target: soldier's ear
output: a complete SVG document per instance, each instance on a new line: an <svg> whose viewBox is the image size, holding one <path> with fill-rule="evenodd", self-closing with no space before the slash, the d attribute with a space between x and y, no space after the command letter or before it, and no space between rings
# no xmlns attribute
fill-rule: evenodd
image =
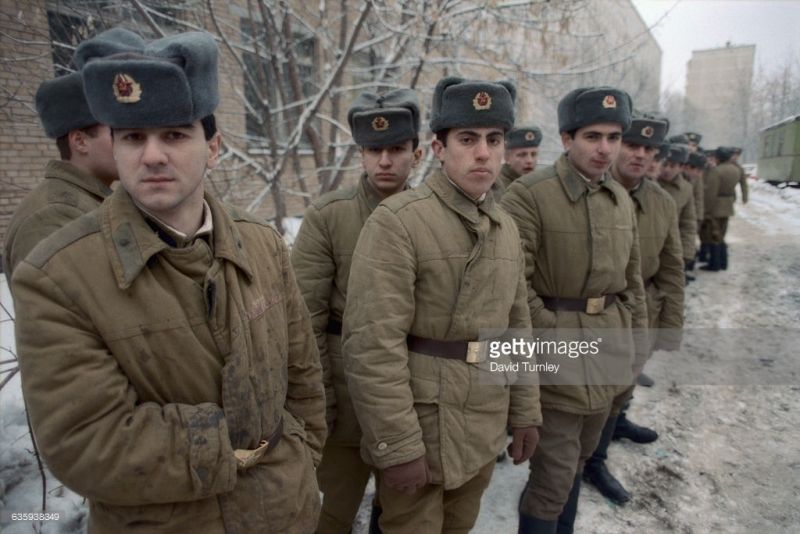
<svg viewBox="0 0 800 534"><path fill-rule="evenodd" d="M414 149L414 155L413 166L417 166L420 162L422 158L424 152L422 147L418 147L415 151Z"/></svg>
<svg viewBox="0 0 800 534"><path fill-rule="evenodd" d="M71 130L68 134L68 140L72 153L79 153L82 155L88 155L89 151L87 138L88 134L82 130L77 129L75 130Z"/></svg>

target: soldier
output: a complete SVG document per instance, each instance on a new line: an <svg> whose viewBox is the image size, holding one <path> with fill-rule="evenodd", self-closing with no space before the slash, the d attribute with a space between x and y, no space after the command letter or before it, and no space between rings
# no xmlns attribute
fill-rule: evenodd
<svg viewBox="0 0 800 534"><path fill-rule="evenodd" d="M117 179L117 171L112 152L111 135L108 126L99 123L91 114L85 98L80 72L76 72L43 82L36 93L36 108L47 137L55 139L61 159L48 162L45 171L45 179L22 200L10 222L6 234L2 267L9 282L14 269L41 240L73 220L94 209L111 193L110 185ZM116 27L82 44L84 50L102 42L110 44L105 50L118 52L143 49L145 43L138 34Z"/></svg>
<svg viewBox="0 0 800 534"><path fill-rule="evenodd" d="M698 151L699 145L702 139L702 135L694 132L686 132L682 135L686 138L689 148L690 154Z"/></svg>
<svg viewBox="0 0 800 534"><path fill-rule="evenodd" d="M507 133L505 141L505 149L504 162L499 176L493 188L498 201L512 182L521 176L534 171L536 167L542 135L540 128L532 126L514 128Z"/></svg>
<svg viewBox="0 0 800 534"><path fill-rule="evenodd" d="M688 148L684 145L671 144L665 163L658 178L658 182L673 198L675 202L678 216L686 275L686 283L695 279L687 273L691 270L696 251L695 244L697 232L696 215L694 201L694 193L691 185L682 175L683 166L688 161Z"/></svg>
<svg viewBox="0 0 800 534"><path fill-rule="evenodd" d="M669 152L669 143L662 143L655 152L653 159L646 172L645 178L655 181L657 180L663 167L664 161Z"/></svg>
<svg viewBox="0 0 800 534"><path fill-rule="evenodd" d="M644 174L669 128L667 121L647 118L634 118L631 127L623 136L621 150L611 169L612 176L627 189L636 207L641 255L641 273L644 282L651 341L654 349L677 350L680 345L680 337L675 335L683 326L684 283L682 253L676 208L671 196L651 181L644 179ZM608 447L612 439L624 437L642 443L654 441L658 437L655 431L634 424L626 419L625 410L632 397L634 385L616 397L598 445L584 467L583 478L592 484L607 498L620 506L630 499L630 494L609 471L605 463ZM660 337L656 329L664 329ZM641 365L647 362L636 362Z"/></svg>
<svg viewBox="0 0 800 534"><path fill-rule="evenodd" d="M410 174L421 158L423 152L418 148L419 112L415 91L405 89L393 91L382 96L372 93L362 93L349 111L348 119L354 140L361 148L363 172L358 185L321 196L307 211L292 250L292 260L300 288L310 312L325 376L329 434L317 474L320 488L324 495L317 533L350 532L372 469L362 460L359 450L361 434L346 385L341 349L341 332L351 260L359 234L367 218L382 200L404 189ZM373 507L373 520L377 522L378 510Z"/></svg>
<svg viewBox="0 0 800 534"><path fill-rule="evenodd" d="M742 188L742 203L746 203L748 199L748 192L745 178L737 165L731 161L733 150L729 147L720 147L716 149L715 158L718 163L709 173L705 185L705 196L704 227L707 231L707 236L709 243L709 261L707 265L701 267L702 270L711 271L726 270L728 265L728 254L727 245L724 240L727 230L728 218L734 215L734 205L736 198L736 188L737 182Z"/></svg>
<svg viewBox="0 0 800 534"><path fill-rule="evenodd" d="M212 115L218 103L217 46L209 33L192 32L154 40L140 53L119 54L89 61L81 71L92 115L112 128L114 154L121 184L100 207L46 238L19 265L12 279L17 314L16 329L23 393L40 450L56 478L88 500L90 532L115 533L131 530L216 533L283 532L309 533L316 525L320 502L314 471L325 438L324 395L318 355L308 314L290 267L289 255L280 235L270 226L217 200L203 188L204 172L217 164L221 140Z"/></svg>
<svg viewBox="0 0 800 534"><path fill-rule="evenodd" d="M696 228L699 236L701 231L702 221L704 217L704 191L703 176L707 163L707 159L702 149L696 149L696 151L689 154L687 162L684 168L684 176L692 186L693 197L695 204L695 215L697 222ZM694 269L694 259L690 266L690 270Z"/></svg>
<svg viewBox="0 0 800 534"><path fill-rule="evenodd" d="M499 173L504 149L504 134L513 126L515 89L510 82L493 83L450 77L440 80L435 88L430 125L436 136L431 146L443 167L432 172L420 187L389 197L377 207L364 225L353 256L344 320L343 349L348 386L362 431L362 456L378 470L378 484L381 508L380 527L384 533L469 532L478 515L481 496L490 481L497 455L506 442L506 425L513 427L513 440L508 452L517 464L529 459L538 441L537 425L542 424L536 386L485 384L488 372L475 351L481 329L530 328L524 277L524 260L516 227L489 192Z"/></svg>
<svg viewBox="0 0 800 534"><path fill-rule="evenodd" d="M627 192L607 171L619 152L622 133L630 127L632 102L627 93L611 87L593 87L573 90L558 105L558 121L565 152L553 166L542 168L510 185L501 204L517 223L525 252L529 310L534 328L613 329L632 338L631 328L646 328L646 312L640 268L639 245L634 206ZM540 430L541 441L531 461L531 474L520 504L520 533L571 532L577 508L583 464L596 448L614 398L631 384L640 367L632 371L634 354L630 348L610 355L597 365L624 370L616 384L592 383L586 370L581 382L573 385L541 386L543 424ZM636 351L644 356L648 348L640 339Z"/></svg>
<svg viewBox="0 0 800 534"><path fill-rule="evenodd" d="M709 261L709 254L711 242L711 227L706 221L705 214L706 210L705 201L705 191L709 173L716 165L715 149L705 149L704 154L706 157L706 166L702 175L703 187L701 192L703 199L703 218L698 217L701 221L698 228L700 243L700 248L696 258L698 262L704 263Z"/></svg>

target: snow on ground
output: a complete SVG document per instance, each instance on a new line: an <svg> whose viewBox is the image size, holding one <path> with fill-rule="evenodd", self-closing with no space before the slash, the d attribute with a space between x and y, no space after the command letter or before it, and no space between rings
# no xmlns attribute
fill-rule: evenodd
<svg viewBox="0 0 800 534"><path fill-rule="evenodd" d="M697 280L687 288L687 327L681 353L656 353L645 370L657 382L653 388L638 388L629 416L634 421L652 426L662 437L650 446L614 441L609 451L609 467L635 496L624 508L604 500L594 488L584 484L575 532L598 533L797 532L800 527L800 404L800 362L796 355L800 331L800 190L775 188L764 183L751 181L751 201L745 206L738 204L729 229L730 269L721 273L697 272ZM0 529L3 533L32 532L32 522L10 521L10 513L41 511L41 481L31 449L17 374L0 392ZM516 533L517 518L516 505L528 473L527 467L499 463L483 500L474 533ZM60 513L60 520L44 523L42 532L82 532L86 518L82 499L48 477L47 511ZM370 484L354 533L365 533L373 488ZM13 351L13 324L7 320L0 324L0 347ZM8 307L10 300L4 280L0 285L3 303ZM289 233L294 235L300 222L292 219ZM7 350L1 350L0 362L12 358ZM1 365L0 382L11 365Z"/></svg>

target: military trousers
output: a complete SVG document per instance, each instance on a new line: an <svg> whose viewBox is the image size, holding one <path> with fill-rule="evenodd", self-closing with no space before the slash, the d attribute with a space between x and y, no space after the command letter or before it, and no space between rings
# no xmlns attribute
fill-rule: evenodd
<svg viewBox="0 0 800 534"><path fill-rule="evenodd" d="M596 448L610 411L610 407L604 411L588 415L569 413L542 407L543 423L539 430L539 443L530 462L530 476L520 504L520 513L547 521L557 520L567 502L577 473L582 471L585 462L592 454Z"/></svg>
<svg viewBox="0 0 800 534"><path fill-rule="evenodd" d="M701 232L701 242L714 245L715 244L721 244L724 240L727 231L728 223L728 217L721 218L705 219L703 225Z"/></svg>
<svg viewBox="0 0 800 534"><path fill-rule="evenodd" d="M459 487L446 491L443 485L429 484L410 495L397 491L383 483L378 472L378 490L382 511L379 524L383 534L419 534L426 533L466 534L470 532L478 516L482 495L490 481L496 461L493 457L475 476Z"/></svg>
<svg viewBox="0 0 800 534"><path fill-rule="evenodd" d="M324 447L321 462L316 471L319 488L323 494L322 505L319 522L316 532L320 534L348 534L351 530L354 521L359 509L372 468L362 460L359 446L354 446L333 442L329 440Z"/></svg>

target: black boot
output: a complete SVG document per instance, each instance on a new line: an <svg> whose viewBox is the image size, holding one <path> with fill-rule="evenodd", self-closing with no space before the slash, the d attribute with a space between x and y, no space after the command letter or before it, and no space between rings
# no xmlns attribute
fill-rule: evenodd
<svg viewBox="0 0 800 534"><path fill-rule="evenodd" d="M708 271L716 272L720 270L720 264L721 244L712 244L714 245L709 245L710 249L709 254L709 260L708 264L700 267L701 270Z"/></svg>
<svg viewBox="0 0 800 534"><path fill-rule="evenodd" d="M658 439L658 434L654 430L634 424L627 419L625 411L622 411L617 420L612 439L617 440L625 438L637 443L651 443Z"/></svg>
<svg viewBox="0 0 800 534"><path fill-rule="evenodd" d="M602 433L600 440L592 456L587 460L583 472L583 479L596 487L600 493L611 501L618 505L623 505L632 498L630 494L613 475L609 472L605 462L607 458L607 451L616 427L618 417L612 416L608 418Z"/></svg>
<svg viewBox="0 0 800 534"><path fill-rule="evenodd" d="M720 259L719 264L720 270L727 270L728 266L728 251L726 243L722 242L720 245L720 256L719 254Z"/></svg>
<svg viewBox="0 0 800 534"><path fill-rule="evenodd" d="M547 521L531 516L520 513L518 530L518 534L557 534L557 521L553 520Z"/></svg>
<svg viewBox="0 0 800 534"><path fill-rule="evenodd" d="M636 384L640 386L647 387L652 387L654 384L654 380L643 372L641 372L636 379Z"/></svg>
<svg viewBox="0 0 800 534"><path fill-rule="evenodd" d="M379 526L379 519L382 512L382 508L374 504L372 506L368 531L368 534L381 534L381 530Z"/></svg>
<svg viewBox="0 0 800 534"><path fill-rule="evenodd" d="M705 263L709 261L709 251L710 245L707 243L701 243L699 251L697 255L697 261Z"/></svg>
<svg viewBox="0 0 800 534"><path fill-rule="evenodd" d="M558 518L556 534L573 534L574 530L574 524L577 512L581 483L581 474L578 473L575 478L567 502Z"/></svg>

